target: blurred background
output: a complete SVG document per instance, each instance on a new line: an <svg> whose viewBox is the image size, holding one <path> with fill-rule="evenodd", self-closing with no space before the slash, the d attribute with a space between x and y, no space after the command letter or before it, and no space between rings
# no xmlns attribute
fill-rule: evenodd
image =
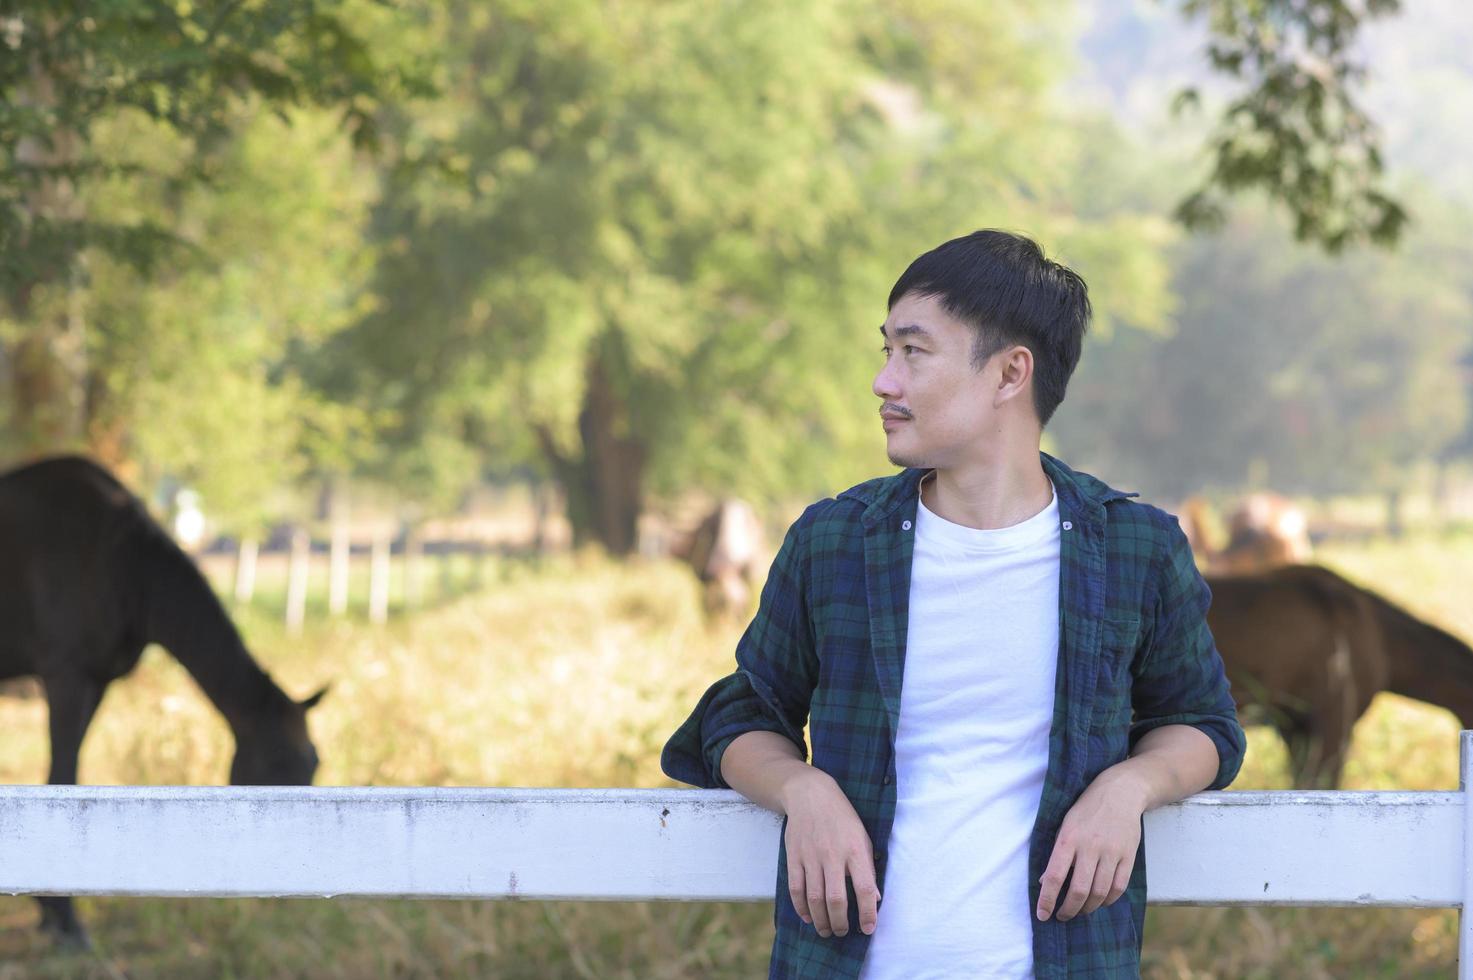
<svg viewBox="0 0 1473 980"><path fill-rule="evenodd" d="M19 2L0 12L0 470L65 452L87 455L122 481L199 564L258 660L294 697L333 684L311 721L324 784L666 787L658 749L709 682L725 672L783 530L808 502L889 471L871 387L889 286L917 253L982 226L1024 232L1087 279L1096 313L1082 362L1044 444L1071 464L1192 519L1203 571L1244 573L1313 560L1466 643L1473 638L1473 235L1473 11L1461 0L814 0L803 2L117 0L108 4ZM771 909L756 906L92 900L79 903L96 945L89 953L58 953L36 932L33 902L0 898L0 976L262 976L739 977L766 971ZM1456 959L1455 910L1151 909L1143 972L1150 977L1447 977ZM221 783L228 779L232 733L175 660L151 647L136 672L110 689L81 753L82 782ZM1459 708L1381 691L1357 720L1338 785L1354 789L1455 789ZM32 680L0 687L0 783L47 779L46 702ZM1254 725L1240 789L1295 785L1295 761L1275 727Z"/></svg>

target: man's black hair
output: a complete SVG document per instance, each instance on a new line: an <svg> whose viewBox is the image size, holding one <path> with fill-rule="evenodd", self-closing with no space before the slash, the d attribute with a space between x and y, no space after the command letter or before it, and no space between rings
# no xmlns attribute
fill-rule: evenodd
<svg viewBox="0 0 1473 980"><path fill-rule="evenodd" d="M1063 399L1067 384L1080 358L1083 338L1092 314L1085 281L1072 270L1047 258L1038 244L1022 235L986 228L949 241L917 257L896 282L887 301L890 309L909 292L936 298L948 313L976 330L971 363L978 371L996 352L1013 345L1027 346L1034 358L1033 396L1038 417L1045 426Z"/></svg>

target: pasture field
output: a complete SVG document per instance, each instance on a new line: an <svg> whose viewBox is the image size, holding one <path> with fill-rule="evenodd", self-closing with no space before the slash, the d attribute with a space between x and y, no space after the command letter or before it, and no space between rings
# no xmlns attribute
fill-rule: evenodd
<svg viewBox="0 0 1473 980"><path fill-rule="evenodd" d="M702 624L694 584L682 568L662 561L620 565L587 556L541 562L491 560L475 592L460 573L461 591L377 629L357 615L337 622L310 615L305 634L288 638L280 625L280 584L262 572L262 604L237 615L251 647L288 691L300 697L331 680L333 689L311 719L323 760L319 784L664 787L658 763L659 746L711 680L728 670L739 627ZM97 945L93 953L57 954L35 933L36 909L31 900L0 897L0 978L278 977L732 978L765 976L772 915L766 905L83 899L77 903ZM1457 917L1453 910L1155 908L1148 913L1143 973L1149 978L1447 977L1455 971ZM175 661L152 649L133 676L111 688L82 752L82 779L96 783L221 783L226 777L231 746L228 730ZM1473 533L1325 547L1319 559L1466 637L1473 638L1473 610L1465 599L1473 576ZM1345 781L1355 789L1451 789L1457 787L1457 722L1449 712L1382 694L1358 727ZM0 697L0 783L41 783L46 771L45 704L37 698ZM1283 747L1268 730L1252 729L1248 760L1235 788L1284 788Z"/></svg>

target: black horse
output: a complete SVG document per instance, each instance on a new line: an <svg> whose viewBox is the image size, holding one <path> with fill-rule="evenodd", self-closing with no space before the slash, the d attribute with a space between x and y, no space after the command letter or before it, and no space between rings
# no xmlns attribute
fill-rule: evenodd
<svg viewBox="0 0 1473 980"><path fill-rule="evenodd" d="M290 699L254 661L203 574L126 488L101 467L83 458L57 457L0 474L0 680L32 674L40 679L48 702L52 784L75 784L80 745L108 684L134 669L147 643L159 643L183 665L229 723L237 745L229 777L234 784L308 785L319 761L306 727L306 712L319 701L326 689L299 703ZM67 945L86 945L87 937L67 896L41 896L42 928Z"/></svg>

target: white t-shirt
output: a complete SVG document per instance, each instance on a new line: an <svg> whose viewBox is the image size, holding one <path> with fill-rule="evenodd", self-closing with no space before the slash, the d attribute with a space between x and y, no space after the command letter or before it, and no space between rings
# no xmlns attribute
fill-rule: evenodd
<svg viewBox="0 0 1473 980"><path fill-rule="evenodd" d="M1029 847L1047 767L1059 641L1059 513L1056 495L1043 511L1018 525L983 531L948 522L920 505L916 524L900 714L896 740L897 806L878 917L861 976L864 980L922 980L926 978L1033 978L1032 910L1029 906Z"/></svg>

